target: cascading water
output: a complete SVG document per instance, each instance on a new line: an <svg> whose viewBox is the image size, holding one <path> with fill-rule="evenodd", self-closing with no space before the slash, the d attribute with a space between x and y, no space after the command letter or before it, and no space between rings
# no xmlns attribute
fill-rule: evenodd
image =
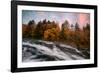
<svg viewBox="0 0 100 73"><path fill-rule="evenodd" d="M24 40L22 44L22 61L25 62L31 62L29 61L33 62L48 61L52 61L67 60L80 60L85 59L85 55L80 51L79 50L68 45L66 45L59 43L49 42L41 40Z"/></svg>

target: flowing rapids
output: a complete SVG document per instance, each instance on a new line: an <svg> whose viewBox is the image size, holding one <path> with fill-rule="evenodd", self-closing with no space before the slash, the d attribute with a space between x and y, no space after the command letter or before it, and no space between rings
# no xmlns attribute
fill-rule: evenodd
<svg viewBox="0 0 100 73"><path fill-rule="evenodd" d="M85 55L80 51L76 48L74 48L68 45L66 45L59 43L49 42L41 40L24 40L22 44L22 61L25 62L33 62L48 61L53 61L68 60L80 60L85 59Z"/></svg>

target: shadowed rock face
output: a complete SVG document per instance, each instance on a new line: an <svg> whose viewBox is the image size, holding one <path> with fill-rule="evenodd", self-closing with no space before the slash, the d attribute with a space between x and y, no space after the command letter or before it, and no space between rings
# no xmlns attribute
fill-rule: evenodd
<svg viewBox="0 0 100 73"><path fill-rule="evenodd" d="M80 51L79 50L68 45L66 45L59 43L50 42L39 40L23 40L22 47L22 61L25 62L33 62L48 61L53 61L68 60L79 60L86 59L86 55L84 54Z"/></svg>

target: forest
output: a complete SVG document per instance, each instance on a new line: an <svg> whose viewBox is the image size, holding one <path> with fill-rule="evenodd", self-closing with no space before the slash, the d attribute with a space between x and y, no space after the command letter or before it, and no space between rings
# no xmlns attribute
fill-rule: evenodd
<svg viewBox="0 0 100 73"><path fill-rule="evenodd" d="M69 23L66 19L62 24L60 28L59 23L55 22L56 21L51 21L44 19L43 21L39 21L37 24L34 20L31 20L27 23L29 24L22 24L22 38L27 38L39 40L43 40L47 41L58 42L65 44L70 45L74 47L75 47L80 50L81 49L91 50L90 49L90 24L86 23L88 24L84 24L87 25L82 28L80 28L78 23L76 21L76 24L69 24Z"/></svg>

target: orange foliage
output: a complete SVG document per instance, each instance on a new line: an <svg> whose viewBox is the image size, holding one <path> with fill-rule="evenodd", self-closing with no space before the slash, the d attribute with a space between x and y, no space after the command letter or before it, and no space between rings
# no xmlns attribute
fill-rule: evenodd
<svg viewBox="0 0 100 73"><path fill-rule="evenodd" d="M22 28L23 38L27 38L40 39L50 41L54 41L61 42L67 44L69 44L78 48L83 48L81 49L86 48L88 48L89 50L90 46L90 26L88 23L87 26L83 27L83 29L81 29L80 30L79 25L77 22L74 27L73 24L71 29L70 26L70 25L68 21L66 20L62 25L61 29L60 30L59 23L54 22L56 21L49 22L51 21L46 21L46 19L42 21L41 21L36 24L34 20L29 22L29 24L27 25L23 24Z"/></svg>

